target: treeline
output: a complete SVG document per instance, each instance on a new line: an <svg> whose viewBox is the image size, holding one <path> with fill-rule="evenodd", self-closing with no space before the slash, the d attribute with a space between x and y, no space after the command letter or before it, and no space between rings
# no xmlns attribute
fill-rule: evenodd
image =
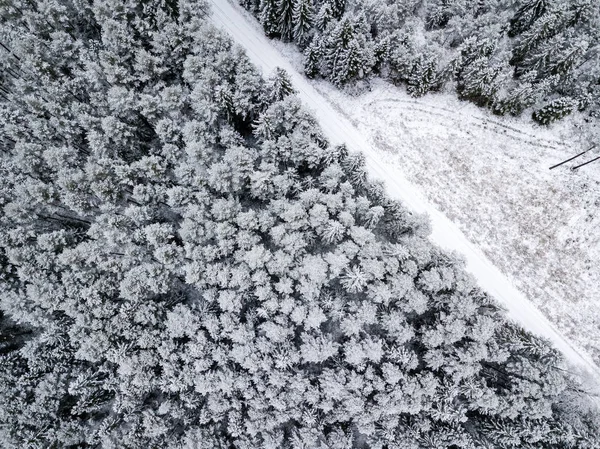
<svg viewBox="0 0 600 449"><path fill-rule="evenodd" d="M0 447L5 448L431 448L598 448L600 422L577 383L565 370L563 358L549 344L507 321L497 304L478 289L461 264L428 242L428 224L385 196L382 186L367 181L362 156L328 146L314 118L301 108L284 71L264 80L239 48L203 21L203 1L79 0L60 2L16 0L0 8L0 152Z"/></svg>
<svg viewBox="0 0 600 449"><path fill-rule="evenodd" d="M325 78L340 86L359 81L376 74L397 84L405 85L410 95L419 96L451 84L460 98L489 108L496 113L518 115L527 110L532 112L533 119L542 124L548 124L575 111L586 111L592 121L600 117L600 3L594 0L267 0L239 0L241 4L256 14L268 35L297 43L304 52L304 65L307 76Z"/></svg>

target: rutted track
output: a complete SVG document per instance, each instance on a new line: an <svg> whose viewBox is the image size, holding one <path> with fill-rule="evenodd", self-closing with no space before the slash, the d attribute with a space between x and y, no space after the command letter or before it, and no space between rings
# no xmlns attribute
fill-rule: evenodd
<svg viewBox="0 0 600 449"><path fill-rule="evenodd" d="M474 117L465 115L461 115L460 120L469 120L471 124L483 128L487 128L499 134L501 133L516 140L521 141L541 147L556 149L564 145L561 141L554 139L546 139L528 133L519 129L488 118ZM457 111L444 107L431 105L413 100L391 99L375 99L368 103L368 105L373 105L377 103L384 103L388 102L409 104L411 109L428 114L450 120L457 120L456 117L449 116L449 114L456 116ZM508 134L495 127L501 128L513 134Z"/></svg>
<svg viewBox="0 0 600 449"><path fill-rule="evenodd" d="M269 73L279 66L287 71L304 104L311 109L321 124L325 134L332 144L345 143L349 149L362 152L365 156L368 173L374 178L384 181L388 195L401 201L410 209L416 213L429 215L432 227L431 241L448 250L456 251L465 257L468 270L475 276L482 288L492 295L507 308L509 316L531 331L552 340L572 363L586 369L600 377L600 371L590 358L561 335L548 320L487 258L482 251L469 242L459 228L431 204L417 188L406 180L402 173L386 162L371 146L363 134L356 129L344 115L339 112L279 53L262 33L256 23L251 23L245 16L238 5L235 6L224 0L210 0L212 11L211 17L214 24L231 35L234 40L245 49L250 59L265 73Z"/></svg>

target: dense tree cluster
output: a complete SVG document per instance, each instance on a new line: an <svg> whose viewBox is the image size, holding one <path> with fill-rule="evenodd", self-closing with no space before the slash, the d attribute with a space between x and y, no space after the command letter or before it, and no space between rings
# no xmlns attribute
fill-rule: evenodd
<svg viewBox="0 0 600 449"><path fill-rule="evenodd" d="M576 110L587 111L594 119L600 117L600 3L593 0L241 0L242 4L257 15L269 36L297 42L304 51L305 72L309 77L322 76L339 85L363 79L373 72L395 83L406 85L409 93L419 96L451 83L460 98L491 108L495 113L517 115L528 109L533 109L533 119L545 125ZM296 13L282 15L283 10Z"/></svg>
<svg viewBox="0 0 600 449"><path fill-rule="evenodd" d="M264 81L239 48L204 22L202 0L72 0L63 2L15 0L0 5L0 150L0 447L5 448L494 448L597 448L599 422L555 348L507 321L496 304L476 287L459 262L427 242L428 223L385 196L382 186L367 181L361 156L328 145L312 116L302 109L283 70ZM330 4L332 17L340 16L343 1ZM295 7L291 16L295 21L303 9Z"/></svg>

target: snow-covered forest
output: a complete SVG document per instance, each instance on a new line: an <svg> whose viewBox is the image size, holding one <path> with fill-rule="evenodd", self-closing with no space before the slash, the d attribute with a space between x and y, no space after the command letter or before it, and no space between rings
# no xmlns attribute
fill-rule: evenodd
<svg viewBox="0 0 600 449"><path fill-rule="evenodd" d="M533 120L546 125L576 111L583 111L593 119L600 117L600 3L595 0L239 0L241 4L257 15L268 35L297 43L304 52L304 69L308 77L321 76L339 85L358 82L375 73L397 84L404 84L413 96L420 96L450 84L461 98L489 108L498 114L520 115L524 110L532 111Z"/></svg>
<svg viewBox="0 0 600 449"><path fill-rule="evenodd" d="M430 244L428 222L388 197L382 185L367 179L363 156L329 144L314 117L303 108L285 71L277 71L265 79L231 40L206 22L208 7L203 0L74 0L66 1L4 0L0 10L0 448L380 448L599 448L600 424L595 395L572 374L559 350L508 320L501 307L476 285L459 260Z"/></svg>

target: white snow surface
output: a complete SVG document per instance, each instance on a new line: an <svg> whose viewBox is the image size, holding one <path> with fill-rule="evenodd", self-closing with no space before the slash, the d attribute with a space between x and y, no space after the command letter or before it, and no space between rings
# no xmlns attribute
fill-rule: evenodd
<svg viewBox="0 0 600 449"><path fill-rule="evenodd" d="M428 215L432 230L430 237L433 243L447 250L459 253L466 260L466 269L473 274L482 288L504 305L509 316L531 332L551 340L573 366L586 371L595 377L600 379L600 370L589 355L575 345L559 331L546 317L490 260L479 247L472 243L459 228L428 199L426 190L410 181L398 163L397 156L385 146L398 145L398 141L388 141L389 133L377 129L377 121L385 128L392 126L397 131L399 140L406 136L405 145L419 145L418 141L409 138L408 125L402 122L406 117L394 114L400 105L405 114L411 114L417 111L416 102L408 97L392 99L386 91L386 83L380 81L365 103L377 106L379 114L372 115L370 120L357 120L346 107L356 107L355 113L365 106L343 101L344 93L335 93L335 87L323 88L323 84L306 79L299 71L292 57L283 55L263 33L258 23L240 6L225 0L210 0L212 23L228 33L244 49L251 61L267 75L279 67L287 71L304 104L317 118L331 144L345 144L351 151L359 151L364 154L368 173L372 178L382 180L389 195L398 200L415 213ZM471 119L464 113L465 123L455 118L456 110L436 110L426 118L427 122L421 125L438 138L445 135L454 142L454 131L464 125L482 127L488 126L476 118ZM523 140L539 140L548 145L557 145L556 141L540 139L515 128L506 128L507 133ZM412 150L427 151L427 144ZM449 124L443 117L455 119ZM444 190L438 190L438 195L445 195ZM512 254L505 254L506 258L510 260ZM470 176L467 170L463 176Z"/></svg>

